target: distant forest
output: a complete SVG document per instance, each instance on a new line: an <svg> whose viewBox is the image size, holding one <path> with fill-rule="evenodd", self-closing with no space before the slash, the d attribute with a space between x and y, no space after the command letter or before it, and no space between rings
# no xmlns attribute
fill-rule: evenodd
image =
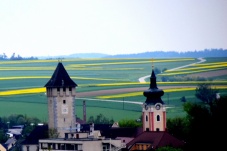
<svg viewBox="0 0 227 151"><path fill-rule="evenodd" d="M209 49L190 51L185 52L169 51L156 51L139 53L129 54L110 55L106 54L96 53L77 53L69 55L55 56L44 56L40 57L38 56L32 57L34 56L25 58L19 55L15 55L15 53L13 53L11 57L6 56L5 53L1 54L0 55L0 60L28 60L47 59L55 59L78 58L190 58L209 57L227 57L227 49L223 49L221 48L219 49Z"/></svg>
<svg viewBox="0 0 227 151"><path fill-rule="evenodd" d="M195 51L197 50L193 51L182 52L170 51L167 52L163 51L158 51L148 52L133 54L113 55L111 56L107 56L105 57L112 58L179 58L177 57L183 58L187 57L185 58L192 57L190 58L207 57L227 57L227 49L204 49L206 50Z"/></svg>
<svg viewBox="0 0 227 151"><path fill-rule="evenodd" d="M4 53L2 54L0 54L0 60L36 60L39 58L35 57L26 57L26 58L19 55L20 54L16 55L14 52L11 56L12 57L7 58L9 57Z"/></svg>

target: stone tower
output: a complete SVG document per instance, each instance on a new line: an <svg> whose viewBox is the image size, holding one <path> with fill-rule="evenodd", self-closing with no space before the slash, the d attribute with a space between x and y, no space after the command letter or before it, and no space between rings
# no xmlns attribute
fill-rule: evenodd
<svg viewBox="0 0 227 151"><path fill-rule="evenodd" d="M153 68L152 71L150 79L150 87L149 89L144 91L144 93L143 93L146 98L146 100L144 104L143 103L142 115L143 127L143 131L165 131L166 129L166 108L163 101L162 101L161 97L164 93L164 91L160 89L157 88L156 79L156 78Z"/></svg>
<svg viewBox="0 0 227 151"><path fill-rule="evenodd" d="M45 85L46 89L46 93L48 101L48 125L49 129L56 129L59 134L59 137L64 137L66 131L67 132L72 132L75 127L76 118L74 104L76 93L76 88L77 84L70 78L62 63L63 62L59 62L51 78Z"/></svg>

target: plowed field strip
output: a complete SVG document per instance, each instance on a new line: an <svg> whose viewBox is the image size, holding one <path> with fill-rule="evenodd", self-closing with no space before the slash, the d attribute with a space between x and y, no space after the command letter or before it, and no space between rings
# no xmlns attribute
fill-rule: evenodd
<svg viewBox="0 0 227 151"><path fill-rule="evenodd" d="M136 92L141 92L142 95L143 93L143 91L150 89L147 87L141 87L139 88L123 88L119 89L103 90L94 91L86 92L76 92L76 97L89 97L102 95L106 95L117 94L121 93ZM182 88L197 87L195 86L161 86L157 88L162 89L163 89L163 90L171 88Z"/></svg>

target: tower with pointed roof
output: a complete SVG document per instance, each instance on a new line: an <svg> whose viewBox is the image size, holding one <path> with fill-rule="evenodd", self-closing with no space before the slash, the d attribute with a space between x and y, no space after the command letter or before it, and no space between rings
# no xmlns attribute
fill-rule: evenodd
<svg viewBox="0 0 227 151"><path fill-rule="evenodd" d="M60 137L64 137L64 133L72 131L75 126L76 119L75 118L75 111L74 104L76 93L76 88L77 84L71 79L64 67L62 63L63 62L59 62L50 80L45 84L47 97L48 101L48 125L49 129L56 129L59 134Z"/></svg>
<svg viewBox="0 0 227 151"><path fill-rule="evenodd" d="M142 113L143 127L143 131L165 131L166 127L166 108L163 101L162 101L161 97L164 93L164 91L163 90L158 88L156 82L156 78L153 68L152 71L150 79L150 85L149 89L144 91L143 94L146 98L146 100L144 104L143 105Z"/></svg>

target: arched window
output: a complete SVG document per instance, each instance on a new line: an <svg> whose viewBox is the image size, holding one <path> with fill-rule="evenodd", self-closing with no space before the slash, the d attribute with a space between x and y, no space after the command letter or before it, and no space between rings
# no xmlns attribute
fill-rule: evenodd
<svg viewBox="0 0 227 151"><path fill-rule="evenodd" d="M160 115L157 115L157 121L160 121Z"/></svg>
<svg viewBox="0 0 227 151"><path fill-rule="evenodd" d="M66 100L63 100L63 104L66 104Z"/></svg>
<svg viewBox="0 0 227 151"><path fill-rule="evenodd" d="M148 121L148 116L146 114L146 121Z"/></svg>

